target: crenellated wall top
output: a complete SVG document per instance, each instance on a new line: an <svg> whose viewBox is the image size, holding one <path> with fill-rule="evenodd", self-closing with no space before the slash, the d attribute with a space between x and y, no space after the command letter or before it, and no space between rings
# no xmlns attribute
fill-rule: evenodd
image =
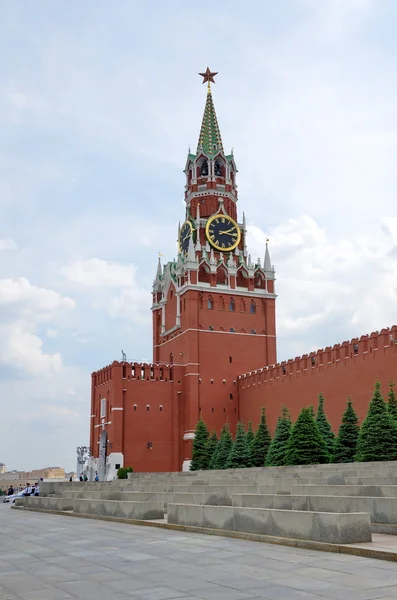
<svg viewBox="0 0 397 600"><path fill-rule="evenodd" d="M118 361L114 361L110 364L97 371L92 373L92 377L96 385L108 382L114 379L113 373L116 368L120 372L123 379L135 380L156 381L171 382L172 378L173 365L160 363L159 364L153 363ZM120 377L119 373L117 376Z"/></svg>
<svg viewBox="0 0 397 600"><path fill-rule="evenodd" d="M347 341L330 346L284 361L245 373L238 376L239 381L255 376L259 374L266 373L270 379L276 379L285 375L289 375L310 369L318 368L344 361L368 354L376 354L377 350L397 346L397 324L389 328L385 328L380 331L375 331L370 334L365 334Z"/></svg>

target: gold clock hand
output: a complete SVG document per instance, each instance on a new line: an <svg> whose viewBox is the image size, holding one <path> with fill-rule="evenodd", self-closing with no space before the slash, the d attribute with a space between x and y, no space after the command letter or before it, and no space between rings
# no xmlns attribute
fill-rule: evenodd
<svg viewBox="0 0 397 600"><path fill-rule="evenodd" d="M236 232L234 233L230 233L230 231L233 231L231 230L229 231L223 231L219 232L220 235L224 235L222 234L228 235L233 237L237 237L237 233Z"/></svg>
<svg viewBox="0 0 397 600"><path fill-rule="evenodd" d="M222 234L229 234L230 236L231 232L233 232L234 231L235 233L235 229L234 227L228 230L222 231L219 232Z"/></svg>

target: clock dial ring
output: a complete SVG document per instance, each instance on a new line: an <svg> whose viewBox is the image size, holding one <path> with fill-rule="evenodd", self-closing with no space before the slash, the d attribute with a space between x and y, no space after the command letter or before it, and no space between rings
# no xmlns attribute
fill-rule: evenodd
<svg viewBox="0 0 397 600"><path fill-rule="evenodd" d="M209 218L206 225L206 236L212 247L221 252L229 252L235 249L239 245L241 238L241 231L237 223L230 217L221 213L217 213Z"/></svg>
<svg viewBox="0 0 397 600"><path fill-rule="evenodd" d="M182 225L180 229L180 233L178 243L179 252L186 255L188 251L189 244L190 238L193 234L193 228L192 223L187 219Z"/></svg>

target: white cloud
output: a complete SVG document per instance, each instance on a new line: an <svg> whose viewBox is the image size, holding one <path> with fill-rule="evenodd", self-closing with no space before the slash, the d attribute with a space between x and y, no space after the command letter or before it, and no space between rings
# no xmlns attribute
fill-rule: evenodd
<svg viewBox="0 0 397 600"><path fill-rule="evenodd" d="M11 250L16 250L18 246L16 242L16 241L9 237L1 239L0 240L0 251Z"/></svg>
<svg viewBox="0 0 397 600"><path fill-rule="evenodd" d="M103 260L96 258L82 260L77 260L64 267L62 271L70 281L87 286L106 287L126 287L135 285L135 275L136 271L134 265L121 265L117 263Z"/></svg>
<svg viewBox="0 0 397 600"><path fill-rule="evenodd" d="M55 405L41 405L39 411L29 411L21 415L21 420L26 422L39 421L43 421L43 419L54 423L58 429L60 427L66 428L76 424L81 415L78 411L63 406Z"/></svg>
<svg viewBox="0 0 397 600"><path fill-rule="evenodd" d="M26 372L36 375L48 376L54 373L59 372L62 366L62 359L60 353L48 354L43 351L43 341L34 331L34 326L22 320L8 325L0 326L1 339L0 348L0 364L6 365L19 368Z"/></svg>
<svg viewBox="0 0 397 600"><path fill-rule="evenodd" d="M72 310L75 306L75 302L70 298L62 296L56 291L32 285L27 278L22 277L17 279L0 279L0 305L10 305L14 308L21 310L25 313L31 313L34 317L51 315L55 312L65 310Z"/></svg>
<svg viewBox="0 0 397 600"><path fill-rule="evenodd" d="M340 342L344 339L397 323L397 256L393 255L397 232L396 219L385 218L379 219L378 228L375 222L370 239L365 236L353 239L334 239L318 226L312 218L304 216L284 222L269 231L271 259L275 265L277 278L276 291L279 295L277 302L279 357L284 359L328 345ZM249 229L251 246L262 256L267 235L259 228L252 225Z"/></svg>
<svg viewBox="0 0 397 600"><path fill-rule="evenodd" d="M43 342L37 332L38 323L52 321L58 313L72 310L75 306L75 302L70 298L64 297L56 291L32 285L27 278L13 279L0 279L0 305L2 309L0 316L0 364L20 369L35 375L49 375L60 370L62 366L62 360L60 352L46 353L43 348Z"/></svg>
<svg viewBox="0 0 397 600"><path fill-rule="evenodd" d="M111 317L122 317L134 323L148 322L150 318L149 308L150 304L150 292L139 285L137 279L135 265L124 265L114 262L93 258L94 259L79 260L72 262L61 270L65 276L72 282L88 288L93 287L99 288L101 292L92 297L91 305L98 309L106 307ZM113 290L120 292L115 296Z"/></svg>

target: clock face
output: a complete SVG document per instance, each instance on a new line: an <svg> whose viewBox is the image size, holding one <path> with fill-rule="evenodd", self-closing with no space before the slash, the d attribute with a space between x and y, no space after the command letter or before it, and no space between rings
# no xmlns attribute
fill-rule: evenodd
<svg viewBox="0 0 397 600"><path fill-rule="evenodd" d="M241 232L236 222L228 216L221 214L216 214L209 218L206 227L206 235L209 242L215 249L224 252L233 251L238 245L241 238Z"/></svg>
<svg viewBox="0 0 397 600"><path fill-rule="evenodd" d="M189 244L190 238L193 232L193 228L190 221L185 221L181 227L180 232L179 241L178 239L179 245L179 251L186 255L188 251Z"/></svg>

